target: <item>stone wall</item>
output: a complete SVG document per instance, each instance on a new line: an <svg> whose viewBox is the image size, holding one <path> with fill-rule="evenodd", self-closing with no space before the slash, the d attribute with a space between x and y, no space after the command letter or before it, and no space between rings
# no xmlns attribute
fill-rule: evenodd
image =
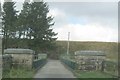
<svg viewBox="0 0 120 80"><path fill-rule="evenodd" d="M23 54L19 53L21 54L11 54L13 63L13 65L25 67L27 67L31 69L32 68L33 58L33 54Z"/></svg>
<svg viewBox="0 0 120 80"><path fill-rule="evenodd" d="M2 63L3 71L6 70L10 70L12 66L12 59L11 55L10 55L4 54L6 55L2 55L2 61L0 61Z"/></svg>
<svg viewBox="0 0 120 80"><path fill-rule="evenodd" d="M103 61L105 60L105 56L84 56L78 55L80 56L75 56L75 59L78 65L79 65L78 69L83 70L102 70L103 66Z"/></svg>
<svg viewBox="0 0 120 80"><path fill-rule="evenodd" d="M34 68L32 67L37 68L33 66L35 66L39 67L39 64L40 66L42 61L43 63L46 58L48 56L45 54L41 54L38 56L39 55L35 55L35 51L28 49L21 49L15 48L17 49L13 48L13 50L11 47L10 49L6 49L4 50L4 54L11 55L12 59L12 66L16 68L25 68L30 69Z"/></svg>

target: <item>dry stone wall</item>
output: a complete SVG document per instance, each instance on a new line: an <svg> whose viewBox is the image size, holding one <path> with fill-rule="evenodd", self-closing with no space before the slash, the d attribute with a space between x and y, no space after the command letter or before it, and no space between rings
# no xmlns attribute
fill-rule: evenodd
<svg viewBox="0 0 120 80"><path fill-rule="evenodd" d="M33 59L33 55L31 54L11 54L14 67L16 65L17 66L21 66L26 67L31 69L32 67Z"/></svg>

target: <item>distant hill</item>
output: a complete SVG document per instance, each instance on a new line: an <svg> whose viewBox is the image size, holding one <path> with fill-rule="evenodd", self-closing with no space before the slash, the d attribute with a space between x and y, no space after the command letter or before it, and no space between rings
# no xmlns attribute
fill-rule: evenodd
<svg viewBox="0 0 120 80"><path fill-rule="evenodd" d="M114 42L88 42L74 41L70 41L70 52L72 55L75 51L82 50L97 50L104 51L106 53L107 57L108 58L114 60L115 60L119 57L117 57L118 51L118 43ZM58 41L56 42L58 46L59 45L62 49L60 50L64 50L62 51L66 52L67 46L67 41Z"/></svg>

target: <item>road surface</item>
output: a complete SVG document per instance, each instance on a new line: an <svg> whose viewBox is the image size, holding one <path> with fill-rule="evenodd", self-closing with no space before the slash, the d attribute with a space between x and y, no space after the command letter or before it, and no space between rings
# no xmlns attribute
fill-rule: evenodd
<svg viewBox="0 0 120 80"><path fill-rule="evenodd" d="M76 78L71 71L66 68L59 60L48 60L47 64L44 66L39 70L38 71L34 77L35 78Z"/></svg>

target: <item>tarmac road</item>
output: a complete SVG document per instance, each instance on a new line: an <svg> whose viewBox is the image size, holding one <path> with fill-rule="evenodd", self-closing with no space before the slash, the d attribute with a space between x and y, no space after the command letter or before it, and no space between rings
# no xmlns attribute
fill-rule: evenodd
<svg viewBox="0 0 120 80"><path fill-rule="evenodd" d="M39 70L38 71L35 75L34 78L76 78L71 71L66 68L59 60L48 60L47 64L44 66Z"/></svg>

